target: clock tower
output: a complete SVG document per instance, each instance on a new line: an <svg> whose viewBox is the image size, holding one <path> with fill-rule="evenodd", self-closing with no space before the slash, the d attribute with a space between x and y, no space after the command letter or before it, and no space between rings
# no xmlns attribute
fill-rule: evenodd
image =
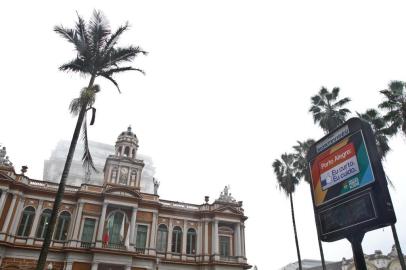
<svg viewBox="0 0 406 270"><path fill-rule="evenodd" d="M136 135L132 131L130 125L127 130L121 133L118 137L115 146L115 155L109 155L106 161L104 169L104 185L117 186L124 186L140 190L140 183L142 170L144 166L144 162L136 158L138 146L138 140Z"/></svg>

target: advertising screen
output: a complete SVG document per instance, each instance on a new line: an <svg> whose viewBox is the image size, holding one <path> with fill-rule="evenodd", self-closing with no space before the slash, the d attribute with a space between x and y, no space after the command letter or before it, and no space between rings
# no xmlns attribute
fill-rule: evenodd
<svg viewBox="0 0 406 270"><path fill-rule="evenodd" d="M330 146L325 150L317 155L310 163L312 182L312 186L314 193L315 206L320 206L329 201L349 193L375 181L375 179L362 132L360 129L359 131L340 139L335 145ZM339 134L344 134L341 130Z"/></svg>

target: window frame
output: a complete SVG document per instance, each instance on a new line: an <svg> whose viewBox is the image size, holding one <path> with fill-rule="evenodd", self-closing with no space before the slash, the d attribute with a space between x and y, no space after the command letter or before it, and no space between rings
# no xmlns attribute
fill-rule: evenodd
<svg viewBox="0 0 406 270"><path fill-rule="evenodd" d="M197 230L194 228L190 228L187 230L186 249L186 254L189 255L196 255L197 251ZM192 229L193 233L191 231ZM193 244L194 241L194 246ZM192 250L189 250L190 249Z"/></svg>
<svg viewBox="0 0 406 270"><path fill-rule="evenodd" d="M149 248L150 229L150 225L146 223L136 223L135 233L134 238L134 242L135 248L141 248L145 249ZM138 227L141 226L145 226L147 230L146 231L145 247L138 247L137 245L138 231Z"/></svg>
<svg viewBox="0 0 406 270"><path fill-rule="evenodd" d="M72 216L70 212L65 210L64 210L60 212L58 216L55 230L53 238L56 241L67 241L68 239L70 227L72 220ZM59 226L61 221L61 217L63 213L67 213L69 218L66 218L67 216L64 215L65 219L64 217L62 220L63 222L60 229L59 230ZM66 220L68 219L68 224L66 230L66 237L67 238L63 239L64 234L63 233L65 229L66 225ZM59 237L57 234L59 231Z"/></svg>
<svg viewBox="0 0 406 270"><path fill-rule="evenodd" d="M182 228L179 226L174 226L172 230L172 233L171 238L172 236L171 251L173 253L180 254L182 253L182 249L183 233ZM176 240L175 242L173 241Z"/></svg>
<svg viewBox="0 0 406 270"><path fill-rule="evenodd" d="M82 220L79 222L81 222L79 236L80 234L80 242L83 242L83 240L82 240L84 228L86 218L87 219L91 219L95 220L95 226L93 232L92 239L91 243L94 243L96 239L96 232L98 228L98 224L99 220L97 217L85 215L83 217L82 215ZM87 241L86 243L88 243Z"/></svg>
<svg viewBox="0 0 406 270"><path fill-rule="evenodd" d="M48 208L42 210L40 217L39 222L37 225L36 231L35 234L35 238L40 239L44 239L46 231L47 228L51 218L52 212L52 210ZM49 211L49 215L47 220L46 221L46 226L44 225L41 226L41 222L43 221L44 212L48 211L47 212ZM42 231L40 235L37 235L41 227L42 229Z"/></svg>
<svg viewBox="0 0 406 270"><path fill-rule="evenodd" d="M30 234L33 227L33 224L35 219L36 209L34 206L30 205L29 205L25 207L21 213L19 224L17 230L16 236L23 237L29 237ZM20 230L22 223L24 219L24 214L27 212L25 211L29 208L31 208L34 210L28 218L25 219L25 223L23 229L23 230L20 235ZM31 221L31 222L29 225L28 222ZM28 231L27 229L28 226Z"/></svg>
<svg viewBox="0 0 406 270"><path fill-rule="evenodd" d="M156 251L162 253L166 253L168 248L169 230L167 225L162 223L158 225L156 240ZM164 232L166 233L166 237L165 241L163 241L160 238L160 232ZM161 242L161 243L163 242L163 249L157 249L160 247L159 243ZM164 231L159 229L163 227L166 229Z"/></svg>

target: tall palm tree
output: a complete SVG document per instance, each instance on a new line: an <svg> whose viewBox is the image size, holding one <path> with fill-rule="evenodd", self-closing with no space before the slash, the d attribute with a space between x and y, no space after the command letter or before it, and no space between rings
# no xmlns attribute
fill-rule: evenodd
<svg viewBox="0 0 406 270"><path fill-rule="evenodd" d="M338 126L345 122L347 116L350 112L350 110L342 107L352 100L348 97L338 100L340 90L337 86L330 92L324 87L322 87L318 94L310 98L312 104L309 111L313 114L314 123L318 123L325 133L328 133L335 129Z"/></svg>
<svg viewBox="0 0 406 270"><path fill-rule="evenodd" d="M401 81L393 81L389 83L388 89L380 91L385 97L385 99L380 105L379 103L379 107L388 111L384 117L385 121L390 124L390 128L395 130L396 132L400 130L406 136L406 83Z"/></svg>
<svg viewBox="0 0 406 270"><path fill-rule="evenodd" d="M79 99L71 103L71 112L77 113L78 117L77 123L72 138L56 197L54 202L52 214L47 229L36 270L44 270L46 259L58 212L64 192L66 181L81 128L85 119L86 111L90 109L94 102L96 93L99 91L99 87L95 85L96 78L102 77L108 80L114 84L120 93L119 85L113 78L114 74L132 70L144 73L141 69L130 67L132 66L120 66L124 63L130 62L139 54L147 54L141 48L132 46L124 47L117 47L117 43L120 37L130 27L127 23L119 27L116 31L112 32L110 27L102 13L99 11L94 11L92 17L87 24L79 14L75 27L71 29L60 26L55 26L54 31L59 34L75 47L76 57L68 63L62 65L59 69L63 71L77 72L85 76L89 76L89 82L87 87L83 89ZM85 156L84 160L91 166L91 158Z"/></svg>
<svg viewBox="0 0 406 270"><path fill-rule="evenodd" d="M294 155L285 153L281 155L281 160L277 159L273 162L272 166L277 179L279 189L284 191L284 193L288 196L290 200L292 220L294 231L295 240L297 253L298 258L299 270L302 270L301 259L296 227L294 210L292 194L295 190L295 186L299 183L299 179L297 176L293 165L295 160Z"/></svg>
<svg viewBox="0 0 406 270"><path fill-rule="evenodd" d="M295 151L293 155L294 155L294 160L293 167L296 175L299 179L303 179L308 183L310 184L311 182L310 170L309 170L306 156L310 148L315 142L313 139L308 139L302 142L297 140L297 144L292 147ZM322 268L324 270L326 269L325 263L324 254L321 241L319 236L317 233L320 254L321 258Z"/></svg>
<svg viewBox="0 0 406 270"><path fill-rule="evenodd" d="M398 131L399 127L393 124L389 125L376 109L368 109L364 114L357 113L358 117L368 122L372 129L374 134L378 152L379 157L381 160L385 159L387 153L391 150L388 141L389 141L388 136L392 136ZM395 225L391 223L391 228L393 235L400 262L402 269L406 269L405 263L401 249ZM393 183L385 173L388 182L390 186L394 187Z"/></svg>

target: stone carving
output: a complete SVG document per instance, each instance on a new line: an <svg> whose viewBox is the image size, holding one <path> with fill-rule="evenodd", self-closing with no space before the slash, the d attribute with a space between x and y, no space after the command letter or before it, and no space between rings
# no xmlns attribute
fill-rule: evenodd
<svg viewBox="0 0 406 270"><path fill-rule="evenodd" d="M154 195L158 195L158 189L160 185L160 182L158 181L153 177L154 191Z"/></svg>
<svg viewBox="0 0 406 270"><path fill-rule="evenodd" d="M220 197L216 200L219 201L224 202L235 203L236 201L232 196L231 192L230 194L229 192L230 186L228 185L229 186L225 186L223 192L221 192Z"/></svg>
<svg viewBox="0 0 406 270"><path fill-rule="evenodd" d="M12 162L10 161L8 156L5 155L7 154L6 147L1 147L1 144L0 146L0 165L9 166L13 166Z"/></svg>

